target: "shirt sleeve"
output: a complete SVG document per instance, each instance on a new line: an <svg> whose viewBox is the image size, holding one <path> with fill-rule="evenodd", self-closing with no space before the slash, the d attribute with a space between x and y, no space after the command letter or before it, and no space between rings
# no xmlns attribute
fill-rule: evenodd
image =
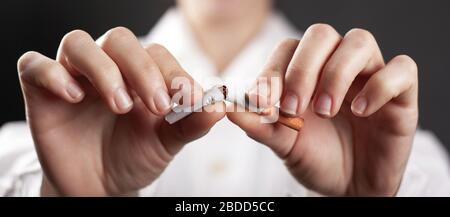
<svg viewBox="0 0 450 217"><path fill-rule="evenodd" d="M450 196L450 164L448 152L435 135L428 131L418 130L415 136L411 153L403 178L396 196L399 197L423 197ZM307 190L306 196L318 197L325 196L311 190ZM300 194L294 194L294 196L300 196ZM297 186L301 186L298 182Z"/></svg>
<svg viewBox="0 0 450 217"><path fill-rule="evenodd" d="M450 165L448 153L446 149L432 133L426 131L418 130L415 137L409 161L402 180L397 196L401 197L408 196L450 196Z"/></svg>
<svg viewBox="0 0 450 217"><path fill-rule="evenodd" d="M15 122L6 124L0 128L0 196L39 196L42 174L41 168L35 150L33 141L28 127L25 122Z"/></svg>

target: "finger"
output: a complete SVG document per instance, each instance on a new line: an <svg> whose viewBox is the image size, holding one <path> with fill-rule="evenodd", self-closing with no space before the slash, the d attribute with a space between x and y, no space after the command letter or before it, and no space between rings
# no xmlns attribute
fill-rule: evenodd
<svg viewBox="0 0 450 217"><path fill-rule="evenodd" d="M78 83L61 64L37 52L28 52L22 55L18 61L18 69L20 81L26 97L29 99L38 95L35 90L42 90L47 91L70 103L79 103L84 97L86 95Z"/></svg>
<svg viewBox="0 0 450 217"><path fill-rule="evenodd" d="M308 28L303 37L288 67L285 81L285 91L282 98L281 109L285 112L290 114L297 115L304 113L308 107L312 96L315 90L318 78L323 67L340 42L341 37L332 26L324 24L315 24Z"/></svg>
<svg viewBox="0 0 450 217"><path fill-rule="evenodd" d="M174 155L180 150L183 145L199 138L207 134L208 131L220 120L225 116L225 104L222 102L207 106L204 108L202 112L195 112L189 116L171 125L164 120L161 126L159 134L161 139L162 143L166 145L166 148L170 154Z"/></svg>
<svg viewBox="0 0 450 217"><path fill-rule="evenodd" d="M180 90L184 92L183 96L189 95L191 98L188 103L192 104L193 103L202 100L203 91L200 85L194 81L194 80L180 65L172 54L164 47L158 44L150 44L146 49L151 58L155 61L159 68L162 74L170 95L173 96ZM181 88L179 84L181 84Z"/></svg>
<svg viewBox="0 0 450 217"><path fill-rule="evenodd" d="M142 100L148 109L157 115L164 115L170 111L171 105L171 101L166 85L157 65L141 45L133 33L129 30L123 27L118 27L109 31L97 41L103 49L117 65L121 72L123 77L125 77L129 88L133 89Z"/></svg>
<svg viewBox="0 0 450 217"><path fill-rule="evenodd" d="M324 117L334 117L339 111L343 101L349 89L358 74L369 74L378 70L384 66L384 62L379 48L373 36L368 31L359 29L353 29L346 34L338 47L324 67L315 93L313 108L316 113Z"/></svg>
<svg viewBox="0 0 450 217"><path fill-rule="evenodd" d="M63 39L60 48L59 55L64 56L59 59L64 59L71 67L83 75L86 76L99 93L105 100L113 112L120 114L126 113L132 109L133 102L129 94L128 94L126 86L118 67L114 62L95 42L90 36L90 35L80 30L76 30L67 34Z"/></svg>
<svg viewBox="0 0 450 217"><path fill-rule="evenodd" d="M286 157L292 149L295 140L298 133L297 131L294 131L283 125L278 123L270 124L262 122L262 116L252 112L237 112L236 105L231 103L227 109L227 115L228 119L245 131L248 136L261 143L266 145L273 150L276 154L282 158Z"/></svg>
<svg viewBox="0 0 450 217"><path fill-rule="evenodd" d="M399 103L406 105L417 105L417 91L418 87L417 76L417 65L410 57L403 55L396 57L389 62L386 67L375 73L368 81L360 92L353 101L351 107L353 113L358 116L363 117L369 116L376 112L388 102L394 99Z"/></svg>
<svg viewBox="0 0 450 217"><path fill-rule="evenodd" d="M300 41L296 39L287 39L280 43L276 48L270 57L265 65L261 74L258 78L255 83L249 91L249 96L250 102L258 107L271 106L278 102L281 96L283 84L285 73L295 51ZM272 83L275 77L279 83ZM268 88L264 91L264 87ZM275 85L279 88L274 87Z"/></svg>

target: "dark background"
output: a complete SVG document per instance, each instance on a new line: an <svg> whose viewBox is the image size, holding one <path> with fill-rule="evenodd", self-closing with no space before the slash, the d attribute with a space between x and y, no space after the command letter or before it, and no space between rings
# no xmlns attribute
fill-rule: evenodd
<svg viewBox="0 0 450 217"><path fill-rule="evenodd" d="M310 25L317 22L327 22L343 33L354 27L361 27L369 30L375 35L387 60L399 54L408 54L416 60L420 69L420 126L435 132L442 141L450 148L450 87L450 9L450 1L446 0L415 1L399 0L343 0L337 1L315 0L277 0L276 4L292 21L300 29L304 30ZM138 35L145 35L164 12L174 2L169 0L135 0L131 1L87 0L8 0L2 2L0 7L1 41L0 59L2 68L0 91L1 102L0 111L0 125L6 122L24 119L24 107L17 78L16 63L21 54L29 50L35 50L54 58L58 44L64 34L74 29L82 29L97 37L112 27L125 26L131 29Z"/></svg>

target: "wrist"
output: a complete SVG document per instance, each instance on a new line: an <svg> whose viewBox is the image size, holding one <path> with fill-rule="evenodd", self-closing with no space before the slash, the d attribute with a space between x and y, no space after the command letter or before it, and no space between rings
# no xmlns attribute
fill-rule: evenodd
<svg viewBox="0 0 450 217"><path fill-rule="evenodd" d="M54 197L61 196L56 189L49 181L46 177L45 174L42 179L41 187L40 192L40 196L43 197Z"/></svg>
<svg viewBox="0 0 450 217"><path fill-rule="evenodd" d="M44 175L41 185L40 194L41 197L57 197L62 196L58 191ZM124 193L124 194L117 195L115 196L126 197L137 197L138 195L138 191L131 191L133 192ZM112 196L111 194L110 196Z"/></svg>

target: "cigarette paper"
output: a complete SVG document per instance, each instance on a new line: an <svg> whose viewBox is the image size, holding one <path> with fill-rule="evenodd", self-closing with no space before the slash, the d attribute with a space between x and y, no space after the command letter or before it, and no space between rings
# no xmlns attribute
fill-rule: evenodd
<svg viewBox="0 0 450 217"><path fill-rule="evenodd" d="M200 110L204 107L218 102L226 101L234 103L252 112L256 113L260 115L267 116L271 115L275 111L279 111L278 107L274 106L271 108L260 108L251 104L247 93L243 100L238 100L235 94L229 92L226 86L215 86L204 93L202 100L202 102L198 103L191 107L184 107L180 105L173 108L171 113L166 115L165 119L169 124L173 124L195 112ZM300 117L291 116L282 112L279 112L279 116L277 122L286 126L294 130L298 131L302 128L304 123L304 119Z"/></svg>
<svg viewBox="0 0 450 217"><path fill-rule="evenodd" d="M167 115L165 116L165 120L170 124L171 124L175 123L184 118L188 116L194 112L196 112L200 111L203 107L214 104L215 103L224 101L225 97L223 87L225 86L216 86L203 93L202 101L196 103L192 106L187 107L182 105L179 105L173 108L171 112Z"/></svg>
<svg viewBox="0 0 450 217"><path fill-rule="evenodd" d="M294 130L298 131L302 128L304 123L304 119L300 117L292 117L288 116L281 112L278 121L278 122Z"/></svg>
<svg viewBox="0 0 450 217"><path fill-rule="evenodd" d="M243 100L239 100L236 94L229 92L224 86L225 90L225 100L236 104L250 111L258 114L264 116L270 116L275 111L279 112L279 114L277 122L282 124L294 130L298 131L302 128L304 123L304 119L300 117L296 117L282 112L281 113L279 108L275 106L271 108L261 108L252 104L250 101L249 97L246 93Z"/></svg>

